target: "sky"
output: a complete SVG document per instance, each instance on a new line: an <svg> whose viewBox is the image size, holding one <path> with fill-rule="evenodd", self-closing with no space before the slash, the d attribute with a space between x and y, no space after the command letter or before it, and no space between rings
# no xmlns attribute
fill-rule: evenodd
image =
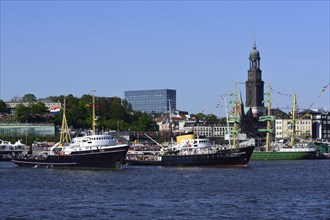
<svg viewBox="0 0 330 220"><path fill-rule="evenodd" d="M329 45L329 1L160 1L25 1L15 1L1 0L1 39L0 99L6 101L32 93L38 98L71 94L78 97L96 90L96 96L116 97L124 98L124 91L152 89L175 89L177 94L177 109L194 113L214 114L221 117L225 115L225 106L221 98L224 94L233 93L235 81L245 103L245 82L248 76L249 61L248 57L253 45L254 33L261 60L262 79L265 83L265 92L269 81L272 87L272 107L288 111L292 107L294 91L297 95L298 109L310 109L323 108L330 110L329 80L330 82Z"/></svg>

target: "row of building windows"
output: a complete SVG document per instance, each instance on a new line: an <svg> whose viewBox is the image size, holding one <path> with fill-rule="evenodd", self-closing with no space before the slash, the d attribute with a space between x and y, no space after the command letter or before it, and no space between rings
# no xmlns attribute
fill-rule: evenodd
<svg viewBox="0 0 330 220"><path fill-rule="evenodd" d="M176 90L166 89L161 89L157 90L149 90L129 91L125 91L125 98L132 106L133 110L138 111L149 112L147 113L157 112L159 113L167 111L171 109L174 110L176 109Z"/></svg>

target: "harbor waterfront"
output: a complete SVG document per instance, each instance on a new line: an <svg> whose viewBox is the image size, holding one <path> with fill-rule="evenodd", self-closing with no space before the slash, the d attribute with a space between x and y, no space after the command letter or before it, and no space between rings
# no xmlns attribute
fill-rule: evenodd
<svg viewBox="0 0 330 220"><path fill-rule="evenodd" d="M122 220L131 219L244 219L330 219L330 175L329 171L330 160L286 160L284 161L250 161L249 166L243 169L231 168L166 167L150 166L124 166L122 170L73 170L51 169L35 169L18 167L12 162L0 162L0 219L118 219Z"/></svg>

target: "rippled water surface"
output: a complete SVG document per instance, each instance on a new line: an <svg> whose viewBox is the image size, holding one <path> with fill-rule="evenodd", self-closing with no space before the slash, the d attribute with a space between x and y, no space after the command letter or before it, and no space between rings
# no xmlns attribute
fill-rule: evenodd
<svg viewBox="0 0 330 220"><path fill-rule="evenodd" d="M0 162L0 219L121 219L125 220L134 219L285 219L330 219L330 160L302 160L300 161L251 161L248 168L195 168L151 167L124 166L122 170L66 170L31 168L20 168L9 162Z"/></svg>

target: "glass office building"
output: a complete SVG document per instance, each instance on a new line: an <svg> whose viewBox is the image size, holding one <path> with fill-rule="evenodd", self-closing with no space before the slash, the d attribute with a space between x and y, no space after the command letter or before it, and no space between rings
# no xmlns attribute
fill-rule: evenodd
<svg viewBox="0 0 330 220"><path fill-rule="evenodd" d="M0 135L11 136L22 136L27 135L32 136L30 135L37 136L55 136L55 126L53 125L47 125L21 124L0 124Z"/></svg>
<svg viewBox="0 0 330 220"><path fill-rule="evenodd" d="M159 113L171 110L176 110L176 90L166 89L160 89L156 90L147 90L129 91L125 91L125 99L131 104L134 111L140 111L150 113Z"/></svg>

